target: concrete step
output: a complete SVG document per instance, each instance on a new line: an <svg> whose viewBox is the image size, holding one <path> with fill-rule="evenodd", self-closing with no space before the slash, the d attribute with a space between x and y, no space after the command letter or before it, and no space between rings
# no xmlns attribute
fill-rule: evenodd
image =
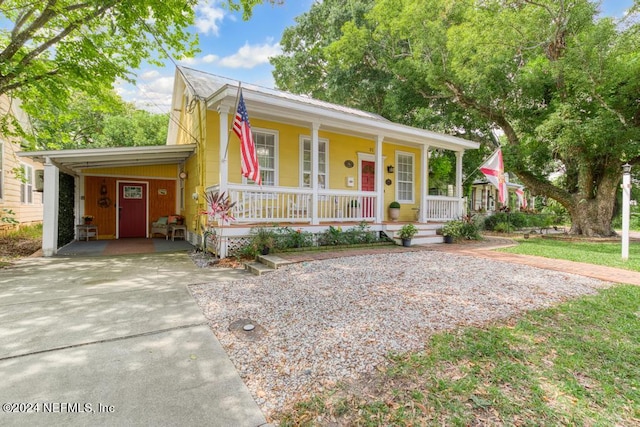
<svg viewBox="0 0 640 427"><path fill-rule="evenodd" d="M272 268L267 266L266 265L256 261L253 262L248 262L244 263L245 269L255 275L259 276L265 273L276 271Z"/></svg>
<svg viewBox="0 0 640 427"><path fill-rule="evenodd" d="M437 230L443 227L443 223L412 223L419 231L424 231ZM384 230L388 232L394 232L399 230L407 223L389 223L384 225Z"/></svg>
<svg viewBox="0 0 640 427"><path fill-rule="evenodd" d="M257 257L257 261L273 269L277 269L282 266L287 265L293 262L289 261L275 255L261 255Z"/></svg>
<svg viewBox="0 0 640 427"><path fill-rule="evenodd" d="M411 243L412 245L433 244L444 243L444 240L442 236L433 234L435 235L431 236L427 236L417 235L412 238L412 242ZM401 245L402 243L401 238L396 240L400 243L397 243Z"/></svg>
<svg viewBox="0 0 640 427"><path fill-rule="evenodd" d="M429 236L425 236L415 235L411 240L411 245L435 244L444 243L444 239L443 236L437 235ZM402 240L398 237L394 237L394 242L398 245L402 245Z"/></svg>

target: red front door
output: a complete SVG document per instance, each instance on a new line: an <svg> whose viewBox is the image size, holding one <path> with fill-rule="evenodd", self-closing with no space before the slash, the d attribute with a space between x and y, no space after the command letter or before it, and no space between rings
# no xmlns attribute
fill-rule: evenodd
<svg viewBox="0 0 640 427"><path fill-rule="evenodd" d="M119 238L138 237L147 237L147 184L136 182L120 182L119 187L118 208Z"/></svg>
<svg viewBox="0 0 640 427"><path fill-rule="evenodd" d="M361 180L361 190L375 192L375 162L371 161L362 161ZM363 217L371 217L375 216L375 212L374 199L370 198L372 199L366 198L363 204Z"/></svg>

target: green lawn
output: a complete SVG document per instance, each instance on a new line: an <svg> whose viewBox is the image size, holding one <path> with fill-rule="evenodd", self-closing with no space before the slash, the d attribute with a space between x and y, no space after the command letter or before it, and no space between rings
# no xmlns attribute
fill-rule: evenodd
<svg viewBox="0 0 640 427"><path fill-rule="evenodd" d="M308 401L299 403L293 411L281 415L282 425L360 425L367 426L390 425L533 425L640 425L640 287L619 286L601 292L598 296L586 297L565 303L554 308L529 313L517 322L485 328L467 328L449 333L438 334L426 343L424 352L391 356L389 366L354 385L342 385Z"/></svg>
<svg viewBox="0 0 640 427"><path fill-rule="evenodd" d="M543 256L550 258L570 260L627 269L636 271L640 271L640 243L632 242L629 248L629 260L625 262L621 258L621 243L617 242L607 242L603 243L580 241L538 238L528 239L518 239L518 246L498 250L500 251L519 254Z"/></svg>

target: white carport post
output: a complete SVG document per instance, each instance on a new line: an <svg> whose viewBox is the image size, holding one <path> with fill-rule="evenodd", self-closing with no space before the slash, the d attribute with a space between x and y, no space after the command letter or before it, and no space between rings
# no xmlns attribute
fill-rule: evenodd
<svg viewBox="0 0 640 427"><path fill-rule="evenodd" d="M45 158L44 171L43 214L43 227L42 248L44 257L51 257L57 253L58 228L59 206L58 200L59 190L59 170L51 161L49 157Z"/></svg>
<svg viewBox="0 0 640 427"><path fill-rule="evenodd" d="M384 220L384 184L383 180L384 176L384 171L382 147L384 138L382 135L378 135L376 139L376 144L375 153L376 157L375 162L376 167L375 174L376 179L375 188L377 193L376 204L376 222L381 224Z"/></svg>
<svg viewBox="0 0 640 427"><path fill-rule="evenodd" d="M320 123L314 122L312 125L311 152L312 157L311 162L311 186L312 190L311 213L311 225L318 225L320 222L318 216L318 203L319 197L318 190L319 182L318 184L319 170L319 133ZM325 186L329 185L325 182Z"/></svg>
<svg viewBox="0 0 640 427"><path fill-rule="evenodd" d="M463 196L462 180L463 176L463 162L462 162L464 151L455 151L456 159L456 198L459 199L457 216L462 216L463 212L463 203L461 200Z"/></svg>
<svg viewBox="0 0 640 427"><path fill-rule="evenodd" d="M419 206L419 222L426 223L427 209L426 201L429 194L429 158L428 154L429 150L429 145L425 145L421 147L420 153L421 157L422 183L422 188Z"/></svg>

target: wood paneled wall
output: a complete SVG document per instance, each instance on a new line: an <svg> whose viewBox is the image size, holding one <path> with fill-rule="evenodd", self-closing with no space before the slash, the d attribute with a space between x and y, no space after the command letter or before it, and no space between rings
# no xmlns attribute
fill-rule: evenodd
<svg viewBox="0 0 640 427"><path fill-rule="evenodd" d="M118 196L117 191L117 177L100 177L86 176L85 180L84 199L84 209L85 215L94 215L93 224L97 225L101 239L111 239L116 237L116 217ZM149 212L148 214L149 225L159 217L176 214L176 180L153 179L135 180L120 179L121 181L142 182L148 182L148 188ZM110 202L108 207L101 206L100 201L103 197L108 198ZM106 186L107 192L105 196L101 195L102 184ZM76 223L82 223L82 218L77 218Z"/></svg>

